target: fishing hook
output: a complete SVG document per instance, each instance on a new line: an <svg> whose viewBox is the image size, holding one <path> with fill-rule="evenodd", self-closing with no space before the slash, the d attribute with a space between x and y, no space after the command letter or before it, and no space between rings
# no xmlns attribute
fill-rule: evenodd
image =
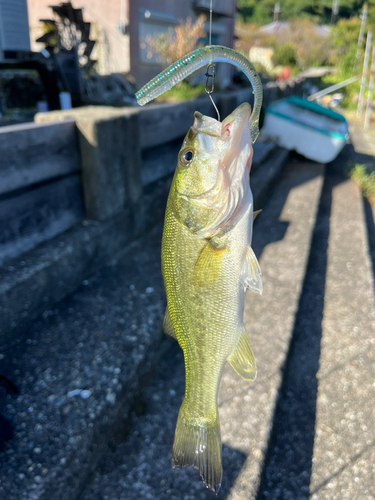
<svg viewBox="0 0 375 500"><path fill-rule="evenodd" d="M212 97L212 93L214 92L215 68L215 64L209 63L207 66L207 70L205 74L206 78L206 80L205 91L208 96L210 99L216 112L218 117L218 121L220 122L220 114L218 109ZM209 81L211 78L211 88L209 88ZM212 69L212 73L210 75L210 69Z"/></svg>

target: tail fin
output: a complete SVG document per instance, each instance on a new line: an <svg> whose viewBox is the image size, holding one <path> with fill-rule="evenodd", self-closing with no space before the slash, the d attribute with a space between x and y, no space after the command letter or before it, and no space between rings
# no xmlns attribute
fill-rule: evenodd
<svg viewBox="0 0 375 500"><path fill-rule="evenodd" d="M222 473L221 458L221 442L219 421L218 418L211 422L204 419L200 421L186 418L183 404L179 413L175 434L172 457L172 466L175 468L181 468L185 466L192 466L199 471L202 479L207 487L217 494L218 494L221 484Z"/></svg>

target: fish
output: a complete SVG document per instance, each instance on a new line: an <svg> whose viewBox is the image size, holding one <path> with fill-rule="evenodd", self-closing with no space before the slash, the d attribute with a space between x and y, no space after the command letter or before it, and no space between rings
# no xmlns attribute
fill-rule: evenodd
<svg viewBox="0 0 375 500"><path fill-rule="evenodd" d="M165 333L176 339L183 351L185 366L185 394L178 416L172 454L172 467L177 468L192 466L199 471L205 485L215 493L219 491L222 477L220 425L217 404L218 389L226 361L244 380L255 381L257 371L255 360L243 320L245 293L246 289L262 294L262 283L260 266L251 247L254 212L249 177L253 153L251 138L250 105L244 102L222 122L198 112L194 112L194 121L183 142L169 193L166 209L161 250L162 271L166 293L167 303L163 325Z"/></svg>

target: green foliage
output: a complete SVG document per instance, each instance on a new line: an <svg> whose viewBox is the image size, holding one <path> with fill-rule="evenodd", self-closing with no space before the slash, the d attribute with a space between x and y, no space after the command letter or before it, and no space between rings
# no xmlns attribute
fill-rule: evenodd
<svg viewBox="0 0 375 500"><path fill-rule="evenodd" d="M368 173L365 165L360 164L356 164L354 168L350 171L349 176L353 180L360 186L365 197L372 201L375 200L375 171Z"/></svg>
<svg viewBox="0 0 375 500"><path fill-rule="evenodd" d="M356 50L357 46L361 23L360 19L354 17L347 20L341 20L331 29L330 38L332 45L335 50L331 59L333 64L340 64L342 57L348 54L349 51Z"/></svg>
<svg viewBox="0 0 375 500"><path fill-rule="evenodd" d="M315 66L322 66L327 64L332 48L330 40L319 36L316 31L316 24L307 19L301 19L290 22L290 34L291 42L295 49L296 53L296 59L298 67L303 70Z"/></svg>
<svg viewBox="0 0 375 500"><path fill-rule="evenodd" d="M275 65L290 66L296 66L296 55L294 47L288 43L284 44L276 47L272 58Z"/></svg>
<svg viewBox="0 0 375 500"><path fill-rule="evenodd" d="M281 9L280 20L289 21L297 18L305 18L320 24L330 24L332 9L332 0L279 0ZM261 24L266 24L272 22L273 16L273 9L275 5L275 0L238 0L238 15L239 19L245 22L257 22ZM366 0L340 0L339 9L339 19L347 19L353 16L359 17L359 14L363 11L363 6ZM369 8L369 24L375 25L375 0L367 0Z"/></svg>
<svg viewBox="0 0 375 500"><path fill-rule="evenodd" d="M335 66L336 70L335 74L324 77L323 82L329 85L339 83L354 76L353 69L356 58L358 53L357 68L354 74L359 74L362 69L364 53L364 43L358 52L358 39L361 22L359 18L348 19L340 20L332 29L329 37L333 49L329 61L330 64ZM360 88L360 82L355 82L339 90L344 94L344 98L342 102L342 106L350 109L356 107L357 103L357 98Z"/></svg>
<svg viewBox="0 0 375 500"><path fill-rule="evenodd" d="M361 24L360 14L363 12L364 0L340 0L339 13L339 20L331 29L329 37L321 37L316 28L317 23L330 23L332 4L332 0L280 0L281 9L280 20L289 20L288 26L271 34L259 31L254 25L241 21L236 24L238 40L235 44L246 53L252 46L267 47L272 47L275 51L272 62L278 66L290 66L293 73L310 67L327 65L335 67L335 74L323 77L322 82L327 86L340 83L362 72L367 31L375 32L375 0L368 0L368 16L362 46L358 48L358 40ZM258 13L263 12L264 22L271 22L275 0L238 0L239 13L242 19L260 20ZM344 94L343 107L352 108L357 105L360 86L360 82L355 82L339 90Z"/></svg>
<svg viewBox="0 0 375 500"><path fill-rule="evenodd" d="M255 5L253 17L253 22L263 25L272 22L273 16L274 1L265 0L262 2L256 2Z"/></svg>
<svg viewBox="0 0 375 500"><path fill-rule="evenodd" d="M273 17L273 10L275 3L273 0L265 0L261 1L257 0L238 0L237 4L238 10L238 17L241 21L262 24L266 24L272 21Z"/></svg>
<svg viewBox="0 0 375 500"><path fill-rule="evenodd" d="M161 95L157 100L159 102L171 102L192 100L205 92L205 86L200 84L193 86L188 81L183 81L177 85L170 90Z"/></svg>
<svg viewBox="0 0 375 500"><path fill-rule="evenodd" d="M263 64L259 62L254 62L253 65L255 69L260 76L270 76L270 73L267 69Z"/></svg>

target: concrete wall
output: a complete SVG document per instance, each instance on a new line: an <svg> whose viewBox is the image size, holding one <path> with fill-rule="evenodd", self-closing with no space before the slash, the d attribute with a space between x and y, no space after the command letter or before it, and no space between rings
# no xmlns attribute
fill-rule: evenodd
<svg viewBox="0 0 375 500"><path fill-rule="evenodd" d="M8 246L14 250L1 253L0 239L0 257L14 256L24 248L28 249L71 226L80 218L98 221L105 221L118 214L141 198L146 187L172 173L175 167L176 158L182 139L193 122L193 113L197 110L206 115L215 116L215 112L208 98L204 96L193 101L165 104L152 104L142 108L85 107L64 111L36 114L36 124L15 128L3 129L0 140L9 153L6 166L0 173L3 193L8 199L10 192L19 192L25 180L34 189L28 192L28 201L33 191L35 197L45 192L46 200L40 207L41 213L47 213L44 207L51 195L64 217L55 213L60 225L50 223L54 231L39 230L29 222L24 221L24 225L31 225L25 234L30 239L26 245L18 233L8 239ZM252 103L253 96L251 87L233 92L216 93L215 97L222 119L244 101ZM270 84L264 88L264 106L284 96L302 93L303 82L294 80L285 85ZM62 190L66 175L71 176L69 187L71 193L64 206L63 199L53 194L51 179L56 177ZM45 228L47 218L38 217L40 227ZM26 209L27 203L24 208L19 204L17 221ZM4 206L3 214L10 210L9 202L7 198ZM34 190L47 182L48 186L39 191ZM20 240L20 245L12 245L13 240ZM8 218L8 224L17 224ZM46 122L52 122L52 126L45 126ZM66 216L66 210L70 211L70 216ZM39 231L38 238L33 234ZM82 181L82 198L80 193Z"/></svg>
<svg viewBox="0 0 375 500"><path fill-rule="evenodd" d="M119 31L119 23L128 24L129 20L128 13L128 0L72 0L73 8L83 8L84 20L92 23L90 37L98 42L93 54L93 58L98 60L98 69L101 74L106 74L120 72L129 72L130 68L129 45L129 35ZM34 41L43 34L40 19L49 19L53 18L52 10L48 7L51 5L58 5L60 1L42 0L27 0L28 9L31 47L33 51L39 51L45 46L42 44L38 44Z"/></svg>
<svg viewBox="0 0 375 500"><path fill-rule="evenodd" d="M75 290L78 286L132 241L149 231L157 223L162 221L171 178L183 137L193 122L193 112L197 110L213 117L215 112L208 98L204 96L194 101L176 104L152 104L142 108L89 107L36 115L37 123L0 129L0 264L0 320L0 342L10 342L27 329L31 322ZM252 102L252 88L246 88L235 92L215 93L215 99L223 118L244 101ZM292 93L301 94L303 90L303 80L286 86L270 85L263 90L266 103Z"/></svg>
<svg viewBox="0 0 375 500"><path fill-rule="evenodd" d="M0 254L0 263L24 252L66 230L84 218L96 221L104 221L120 213L140 199L146 186L173 172L178 151L183 137L192 124L194 111L198 110L205 115L215 116L214 108L205 95L193 101L165 104L152 104L142 108L83 107L67 111L60 111L38 114L35 119L38 123L7 127L0 129ZM223 118L244 101L252 103L253 95L250 87L232 92L215 93L215 100ZM294 80L287 84L269 84L264 90L264 105L291 94L301 94L303 83Z"/></svg>
<svg viewBox="0 0 375 500"><path fill-rule="evenodd" d="M72 226L84 216L81 192L80 167L79 151L75 123L70 120L62 123L52 123L48 125L30 124L12 126L0 128L0 263L25 252L43 241L63 232Z"/></svg>

